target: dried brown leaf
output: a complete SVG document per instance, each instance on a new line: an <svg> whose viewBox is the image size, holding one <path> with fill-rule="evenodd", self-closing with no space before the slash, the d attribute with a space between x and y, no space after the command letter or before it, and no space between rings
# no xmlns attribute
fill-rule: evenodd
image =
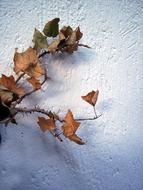
<svg viewBox="0 0 143 190"><path fill-rule="evenodd" d="M77 144L82 145L86 143L79 137L75 134L72 135L68 137L71 141L73 141L77 143Z"/></svg>
<svg viewBox="0 0 143 190"><path fill-rule="evenodd" d="M63 132L64 136L75 142L79 144L84 144L84 143L75 133L77 130L80 124L80 122L77 122L74 118L72 113L69 109L64 119L64 123L62 127Z"/></svg>
<svg viewBox="0 0 143 190"><path fill-rule="evenodd" d="M1 78L0 79L0 85L4 86L7 90L16 94L20 96L24 95L25 93L24 89L23 88L18 86L15 81L14 77L12 75L8 77L7 76L3 74Z"/></svg>
<svg viewBox="0 0 143 190"><path fill-rule="evenodd" d="M38 122L37 122L39 125L42 131L44 132L48 130L54 130L56 128L55 124L55 120L53 118L47 119L46 119L43 117L38 117Z"/></svg>
<svg viewBox="0 0 143 190"><path fill-rule="evenodd" d="M36 78L37 78L44 74L45 73L43 68L40 66L38 56L37 58L36 50L32 49L34 48L29 47L25 52L19 53L17 52L17 48L15 53L14 56L14 70L16 74L17 74L22 71L23 72L27 74L32 77L32 76Z"/></svg>
<svg viewBox="0 0 143 190"><path fill-rule="evenodd" d="M98 90L96 91L92 91L87 94L88 95L82 96L81 96L83 100L87 102L93 106L95 106L96 103L98 98L99 91Z"/></svg>
<svg viewBox="0 0 143 190"><path fill-rule="evenodd" d="M27 80L33 87L33 88L37 90L41 88L41 84L39 80L33 77L29 78Z"/></svg>

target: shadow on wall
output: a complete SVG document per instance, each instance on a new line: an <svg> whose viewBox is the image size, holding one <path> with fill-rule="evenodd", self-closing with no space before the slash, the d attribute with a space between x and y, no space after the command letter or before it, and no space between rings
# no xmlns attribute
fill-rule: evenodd
<svg viewBox="0 0 143 190"><path fill-rule="evenodd" d="M84 64L90 64L90 63L94 58L95 60L95 50L84 48L79 48L79 50L73 54L72 55L65 53L59 53L51 55L45 55L41 60L43 64L47 69L48 70L48 74L50 78L47 82L42 89L42 97L45 97L48 101L48 98L56 98L58 94L58 96L67 94L69 91L70 86L74 85L73 78L75 81L75 74L80 77L76 79L81 81L81 78L84 78L85 70ZM38 102L38 104L42 103L41 96L38 96L38 93L36 97L36 95L29 97L30 101L30 105L32 103Z"/></svg>

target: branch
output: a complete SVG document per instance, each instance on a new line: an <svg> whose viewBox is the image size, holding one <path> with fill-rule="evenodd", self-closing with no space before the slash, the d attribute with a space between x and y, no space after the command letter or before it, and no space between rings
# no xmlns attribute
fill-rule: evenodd
<svg viewBox="0 0 143 190"><path fill-rule="evenodd" d="M16 108L14 109L18 112L17 113L19 112L24 113L30 113L31 115L32 111L34 114L34 112L41 113L49 117L51 117L51 111L47 111L38 107L32 108L33 109L29 109L25 107L23 108ZM52 134L52 136L56 138L61 142L63 141L60 136L60 135L55 132L51 130L48 131Z"/></svg>
<svg viewBox="0 0 143 190"><path fill-rule="evenodd" d="M30 113L35 113L33 112L41 113L51 118L51 111L47 111L38 107L33 108L29 108L23 107L25 108L15 107L15 109L17 112ZM102 116L102 114L101 114L97 116L92 118L75 118L76 121L82 121L95 120ZM60 119L56 119L62 123L65 121L63 120L59 118Z"/></svg>
<svg viewBox="0 0 143 190"><path fill-rule="evenodd" d="M82 118L76 119L74 120L81 121L86 121L91 120L95 120L102 116L102 114L101 114L97 116L92 118Z"/></svg>
<svg viewBox="0 0 143 190"><path fill-rule="evenodd" d="M25 74L26 73L22 73L21 76L20 74L16 80L16 82L17 84L20 80Z"/></svg>
<svg viewBox="0 0 143 190"><path fill-rule="evenodd" d="M38 90L40 89L34 89L29 92L20 97L17 101L14 102L12 106L15 107L17 104L21 103L22 100L26 97L32 94ZM43 83L42 81L41 86L47 81L48 78L49 80L49 77L48 77L46 69L45 68L45 73Z"/></svg>
<svg viewBox="0 0 143 190"><path fill-rule="evenodd" d="M46 50L37 56L39 57L37 58L40 58L47 54L49 54L51 53L47 50ZM82 44L78 44L78 46L81 46L87 48L92 48L90 46ZM58 52L60 50L58 49L55 51Z"/></svg>
<svg viewBox="0 0 143 190"><path fill-rule="evenodd" d="M15 109L17 112L18 114L18 112L27 113L35 113L33 112L41 113L49 117L51 116L51 112L49 111L47 111L38 107L33 108L29 108L23 107L25 108L15 107Z"/></svg>
<svg viewBox="0 0 143 190"><path fill-rule="evenodd" d="M90 46L82 44L78 44L78 46L86 47L87 48L92 48Z"/></svg>

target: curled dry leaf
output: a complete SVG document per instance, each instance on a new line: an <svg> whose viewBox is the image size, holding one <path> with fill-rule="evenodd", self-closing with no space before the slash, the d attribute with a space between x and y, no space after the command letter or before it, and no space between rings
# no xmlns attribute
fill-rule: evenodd
<svg viewBox="0 0 143 190"><path fill-rule="evenodd" d="M38 78L39 77L45 73L43 68L40 66L38 56L37 58L36 50L32 49L34 48L29 47L25 52L19 53L17 52L17 48L15 52L13 62L14 60L14 70L16 74L17 74L22 71L23 72L32 77Z"/></svg>
<svg viewBox="0 0 143 190"><path fill-rule="evenodd" d="M72 34L73 30L70 26L65 26L60 30L61 34L62 32L65 37L66 38L67 38Z"/></svg>
<svg viewBox="0 0 143 190"><path fill-rule="evenodd" d="M39 125L42 131L44 132L48 130L54 130L56 128L55 124L55 120L53 118L47 119L46 119L43 117L38 117L38 122L37 122Z"/></svg>
<svg viewBox="0 0 143 190"><path fill-rule="evenodd" d="M59 23L60 19L59 18L55 18L47 23L44 28L43 31L44 35L39 31L36 28L33 36L34 48L34 49L39 50L43 48L47 48L48 49L48 53L52 53L60 51L61 52L66 52L71 54L78 49L79 40L82 38L83 34L80 30L80 28L78 27L74 30L69 26L64 26L59 32ZM47 37L55 37L57 38L53 39L52 43L49 44L47 41Z"/></svg>
<svg viewBox="0 0 143 190"><path fill-rule="evenodd" d="M96 91L92 91L87 94L88 95L82 96L81 96L83 100L87 102L93 106L95 106L96 103L98 98L99 91L98 90Z"/></svg>
<svg viewBox="0 0 143 190"><path fill-rule="evenodd" d="M50 45L49 43L48 50L51 54L52 53L53 53L60 50L65 41L65 37L63 33L60 32L57 40L56 38Z"/></svg>
<svg viewBox="0 0 143 190"><path fill-rule="evenodd" d="M78 144L85 144L82 140L82 139L78 137L75 133L77 130L80 124L80 122L77 122L74 118L72 113L69 109L64 119L64 123L62 127L63 132L64 136L77 143Z"/></svg>
<svg viewBox="0 0 143 190"><path fill-rule="evenodd" d="M64 51L65 51L71 54L72 53L75 51L77 51L78 47L78 43L81 38L82 38L83 34L83 32L82 34L79 27L78 27L74 30L69 26L67 27L63 27L60 32L64 34L66 39L65 40L65 44Z"/></svg>
<svg viewBox="0 0 143 190"><path fill-rule="evenodd" d="M82 34L79 27L78 27L73 31L71 32L67 41L68 46L69 45L73 45L81 39L83 35L83 32Z"/></svg>
<svg viewBox="0 0 143 190"><path fill-rule="evenodd" d="M29 78L27 80L33 87L33 88L37 90L41 88L41 84L39 80L33 77Z"/></svg>

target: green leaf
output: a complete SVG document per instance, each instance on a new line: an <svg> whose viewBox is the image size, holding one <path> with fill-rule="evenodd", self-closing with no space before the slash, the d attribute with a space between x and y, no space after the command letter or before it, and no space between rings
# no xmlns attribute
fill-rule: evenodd
<svg viewBox="0 0 143 190"><path fill-rule="evenodd" d="M34 49L38 50L36 49L48 48L47 37L43 35L40 31L35 28L34 35L33 36L33 40L32 40L35 45L34 44Z"/></svg>
<svg viewBox="0 0 143 190"><path fill-rule="evenodd" d="M58 24L60 20L59 18L56 18L52 20L47 23L44 28L43 31L44 34L49 37L56 37L59 33L59 24Z"/></svg>

